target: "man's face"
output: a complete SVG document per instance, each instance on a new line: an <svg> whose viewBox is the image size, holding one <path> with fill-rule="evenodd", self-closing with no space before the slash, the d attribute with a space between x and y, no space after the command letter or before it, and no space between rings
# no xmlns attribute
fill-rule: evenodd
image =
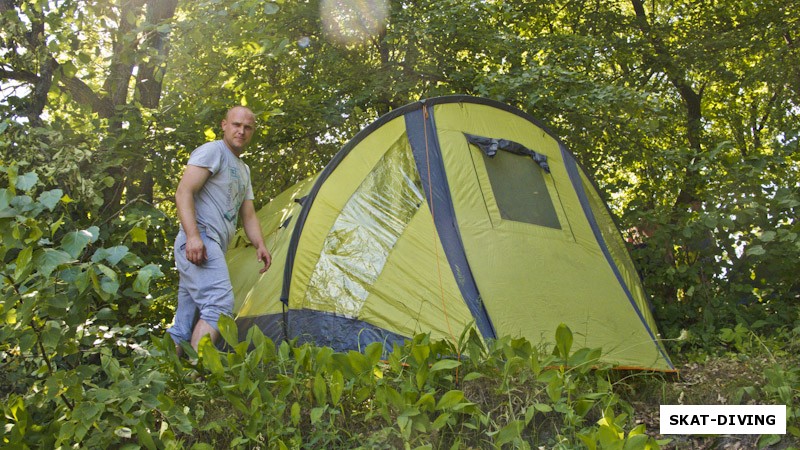
<svg viewBox="0 0 800 450"><path fill-rule="evenodd" d="M222 122L223 136L223 140L232 151L238 156L250 141L253 135L255 127L255 121L253 113L249 109L242 107L236 107L229 111L226 117Z"/></svg>

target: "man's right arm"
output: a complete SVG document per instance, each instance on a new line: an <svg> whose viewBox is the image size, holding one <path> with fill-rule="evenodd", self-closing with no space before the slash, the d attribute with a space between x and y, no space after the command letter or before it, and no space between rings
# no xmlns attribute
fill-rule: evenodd
<svg viewBox="0 0 800 450"><path fill-rule="evenodd" d="M191 165L187 165L176 190L176 205L179 219L187 237L186 248L186 256L188 260L194 264L202 264L207 258L207 253L199 232L197 224L194 196L203 186L212 173L207 168Z"/></svg>

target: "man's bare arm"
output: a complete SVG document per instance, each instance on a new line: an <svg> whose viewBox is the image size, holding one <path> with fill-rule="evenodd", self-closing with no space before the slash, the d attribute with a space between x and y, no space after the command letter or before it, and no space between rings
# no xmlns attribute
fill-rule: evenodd
<svg viewBox="0 0 800 450"><path fill-rule="evenodd" d="M255 246L258 260L265 264L259 273L264 273L270 267L272 258L264 243L260 224L252 200L245 200L240 208L240 215L242 219L243 227L244 231L251 243Z"/></svg>
<svg viewBox="0 0 800 450"><path fill-rule="evenodd" d="M203 186L212 173L207 168L191 165L187 165L176 190L176 205L179 219L187 237L186 248L186 255L188 260L194 264L202 264L207 258L207 254L197 226L194 196Z"/></svg>

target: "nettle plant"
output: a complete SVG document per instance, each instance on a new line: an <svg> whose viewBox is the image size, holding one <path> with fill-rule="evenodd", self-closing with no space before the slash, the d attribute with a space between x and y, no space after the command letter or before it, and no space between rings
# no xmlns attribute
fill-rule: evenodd
<svg viewBox="0 0 800 450"><path fill-rule="evenodd" d="M144 365L131 362L147 353L139 344L150 334L146 327L125 324L127 311L117 311L123 299L146 300L151 282L163 275L158 265L145 263L124 245L104 245L114 239L106 224L94 225L76 229L73 218L82 216L70 210L72 200L59 188L48 189L34 170L25 170L25 162L0 167L0 357L0 384L4 433L1 441L4 446L53 448L78 443L90 447L103 447L111 444L137 427L145 431L156 426L158 421L153 412L156 397L164 385L158 373L148 373Z"/></svg>

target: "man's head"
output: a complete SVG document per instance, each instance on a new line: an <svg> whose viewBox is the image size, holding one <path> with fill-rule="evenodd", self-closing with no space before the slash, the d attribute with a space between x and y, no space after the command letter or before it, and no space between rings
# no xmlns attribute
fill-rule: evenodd
<svg viewBox="0 0 800 450"><path fill-rule="evenodd" d="M238 157L250 141L253 135L255 128L255 116L251 110L242 106L235 106L228 111L225 118L221 121L223 132L223 141L229 147Z"/></svg>

